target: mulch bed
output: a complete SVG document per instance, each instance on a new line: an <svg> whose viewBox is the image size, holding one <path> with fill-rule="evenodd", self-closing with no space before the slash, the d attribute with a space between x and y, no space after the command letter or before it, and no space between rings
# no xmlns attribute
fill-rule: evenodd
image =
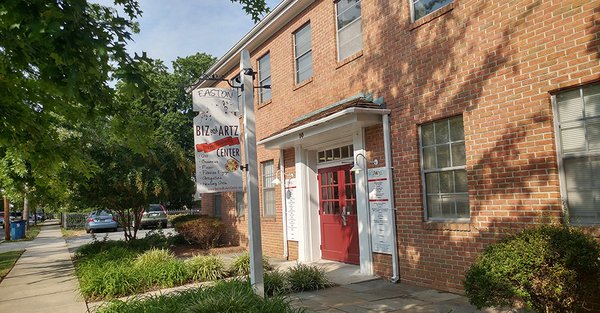
<svg viewBox="0 0 600 313"><path fill-rule="evenodd" d="M247 252L246 248L239 246L233 246L219 247L208 249L202 249L198 246L194 245L180 245L169 248L175 255L180 258L188 258L197 255L214 255L234 253L238 253Z"/></svg>

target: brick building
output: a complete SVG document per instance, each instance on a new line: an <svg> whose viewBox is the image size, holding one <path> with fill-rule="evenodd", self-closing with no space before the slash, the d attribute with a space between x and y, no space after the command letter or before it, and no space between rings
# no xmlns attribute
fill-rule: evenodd
<svg viewBox="0 0 600 313"><path fill-rule="evenodd" d="M340 0L284 0L206 73L231 78L239 74L240 50L248 50L257 73L255 85L272 85L272 89L255 89L255 109L258 141L259 185L263 248L266 255L308 261L323 258L358 264L363 272L460 293L465 270L484 247L501 236L538 223L560 222L565 218L599 237L600 209L600 0L577 0L404 0L400 1ZM377 233L370 209L367 168L391 169L394 219L389 220L396 240L389 239L393 253L377 253L372 240ZM229 227L226 241L246 245L247 227L243 193L204 194L202 204L205 213L220 215ZM295 202L292 209L285 199L292 190ZM198 87L227 86L206 81ZM363 171L350 171L354 165L362 167ZM396 255L398 271L393 270Z"/></svg>

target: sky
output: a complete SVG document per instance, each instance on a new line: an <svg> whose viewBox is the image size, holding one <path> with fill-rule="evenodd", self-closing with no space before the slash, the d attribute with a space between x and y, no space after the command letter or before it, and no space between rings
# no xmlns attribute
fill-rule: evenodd
<svg viewBox="0 0 600 313"><path fill-rule="evenodd" d="M171 62L178 57L183 57L202 52L220 58L249 31L255 25L250 16L246 15L239 3L233 3L229 0L137 0L143 13L138 21L140 25L140 33L132 35L134 40L126 47L133 56L134 51L139 54L143 51L147 52L148 57L163 60L171 69ZM272 10L281 0L267 0L268 5Z"/></svg>

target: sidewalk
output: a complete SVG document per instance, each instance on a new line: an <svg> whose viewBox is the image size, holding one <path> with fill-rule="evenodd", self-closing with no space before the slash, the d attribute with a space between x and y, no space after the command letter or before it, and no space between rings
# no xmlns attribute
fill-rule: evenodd
<svg viewBox="0 0 600 313"><path fill-rule="evenodd" d="M22 313L50 312L57 313L82 313L87 312L86 304L78 292L78 282L74 272L73 264L58 225L44 227L36 239L28 244L25 252L20 258L11 271L0 284L0 312Z"/></svg>

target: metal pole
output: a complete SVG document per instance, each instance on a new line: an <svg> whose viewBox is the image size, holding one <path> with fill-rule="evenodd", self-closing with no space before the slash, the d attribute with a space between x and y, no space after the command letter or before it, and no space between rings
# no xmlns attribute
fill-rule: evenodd
<svg viewBox="0 0 600 313"><path fill-rule="evenodd" d="M10 220L9 203L8 199L6 195L3 195L4 203L4 226L5 240L7 241L11 240L10 233Z"/></svg>
<svg viewBox="0 0 600 313"><path fill-rule="evenodd" d="M398 251L397 238L396 211L395 207L393 181L392 168L391 143L391 132L389 118L389 114L385 114L383 117L384 152L385 152L385 166L387 170L387 177L390 188L390 214L389 218L392 229L392 240L393 244L392 253L392 257L393 275L391 279L392 283L396 283L400 280L399 269Z"/></svg>
<svg viewBox="0 0 600 313"><path fill-rule="evenodd" d="M248 200L248 233L250 252L250 277L251 283L257 295L264 297L264 283L262 261L261 228L260 219L260 212L258 188L258 167L256 141L255 127L253 74L246 75L246 70L252 71L250 60L250 53L246 50L241 51L240 70L240 77L243 90L242 102L244 107L243 123L244 125L244 141L245 161L247 162L246 189Z"/></svg>

